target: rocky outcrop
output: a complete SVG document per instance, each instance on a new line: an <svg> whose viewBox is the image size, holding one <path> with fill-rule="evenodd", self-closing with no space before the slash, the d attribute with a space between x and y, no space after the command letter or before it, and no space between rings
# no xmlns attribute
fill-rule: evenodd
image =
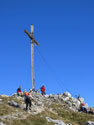
<svg viewBox="0 0 94 125"><path fill-rule="evenodd" d="M37 107L36 109L40 108L38 109L42 109L46 106L44 105L49 105L54 102L58 103L62 105L64 103L65 103L67 107L75 112L77 112L80 106L81 102L85 101L84 100L83 98L77 99L78 98L73 98L71 94L68 92L63 93L65 94L60 94L56 95L52 94L43 96L39 93L33 92L31 94L33 102L32 100L32 107L36 108L34 107ZM26 108L25 107L25 105L23 104L20 105L12 100L13 101L9 102L8 101L9 105L21 108L22 109ZM14 95L13 93L13 97L17 98L19 100L24 101L24 97L17 96L16 92ZM33 108L32 109L32 111L34 111L36 110L33 110ZM87 106L88 108L88 105ZM36 111L37 112L37 110Z"/></svg>

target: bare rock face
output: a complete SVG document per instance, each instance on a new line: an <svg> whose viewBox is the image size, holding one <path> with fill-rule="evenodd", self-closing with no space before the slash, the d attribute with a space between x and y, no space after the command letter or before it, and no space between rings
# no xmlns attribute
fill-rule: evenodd
<svg viewBox="0 0 94 125"><path fill-rule="evenodd" d="M94 122L90 121L89 121L85 124L88 125L94 125Z"/></svg>

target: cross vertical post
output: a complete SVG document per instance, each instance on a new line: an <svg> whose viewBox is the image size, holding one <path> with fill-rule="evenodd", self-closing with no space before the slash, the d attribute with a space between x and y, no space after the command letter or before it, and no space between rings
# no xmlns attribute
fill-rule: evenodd
<svg viewBox="0 0 94 125"><path fill-rule="evenodd" d="M34 42L32 38L31 41L31 65L32 77L32 89L35 90L35 85L34 72ZM31 32L33 38L34 28L33 23L31 26Z"/></svg>

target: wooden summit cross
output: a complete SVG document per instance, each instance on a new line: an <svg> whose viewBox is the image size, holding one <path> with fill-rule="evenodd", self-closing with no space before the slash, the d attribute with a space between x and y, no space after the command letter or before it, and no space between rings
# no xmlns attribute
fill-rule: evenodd
<svg viewBox="0 0 94 125"><path fill-rule="evenodd" d="M35 85L34 72L34 42L38 47L39 43L35 40L33 33L34 35L34 27L32 23L31 28L31 33L30 33L26 30L23 31L28 35L28 36L31 40L31 66L32 70L31 68L32 74L32 90L35 91Z"/></svg>

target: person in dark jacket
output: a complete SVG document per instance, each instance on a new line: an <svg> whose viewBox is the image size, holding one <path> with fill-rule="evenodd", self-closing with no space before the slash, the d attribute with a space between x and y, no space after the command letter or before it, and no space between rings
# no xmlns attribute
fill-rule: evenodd
<svg viewBox="0 0 94 125"><path fill-rule="evenodd" d="M80 107L82 112L88 113L87 112L87 107L86 109L84 102L83 104L82 102Z"/></svg>
<svg viewBox="0 0 94 125"><path fill-rule="evenodd" d="M25 94L25 100L26 106L26 110L28 110L28 108L31 109L31 97L29 93L27 91Z"/></svg>
<svg viewBox="0 0 94 125"><path fill-rule="evenodd" d="M47 94L45 92L45 87L44 84L41 88L41 94L43 95Z"/></svg>
<svg viewBox="0 0 94 125"><path fill-rule="evenodd" d="M87 113L94 114L93 108L90 108L90 111Z"/></svg>

